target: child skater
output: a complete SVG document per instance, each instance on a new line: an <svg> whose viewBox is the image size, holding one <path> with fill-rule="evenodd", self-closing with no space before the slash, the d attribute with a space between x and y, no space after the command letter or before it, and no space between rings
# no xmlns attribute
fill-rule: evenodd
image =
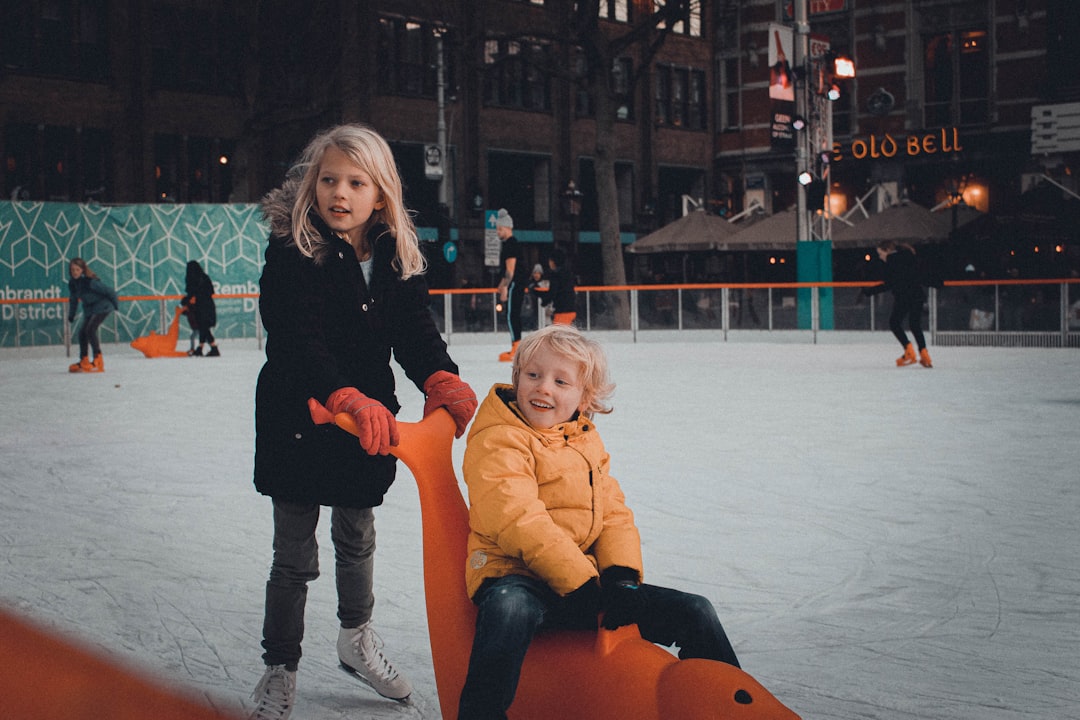
<svg viewBox="0 0 1080 720"><path fill-rule="evenodd" d="M213 297L214 291L212 280L196 260L187 262L185 282L185 295L181 302L188 316L193 331L198 330L199 340L197 350L192 341L192 348L188 354L192 356L203 356L203 346L208 343L210 348L205 356L212 357L221 356L211 329L216 325L216 308Z"/></svg>
<svg viewBox="0 0 1080 720"><path fill-rule="evenodd" d="M321 506L331 506L330 534L335 550L339 629L336 650L342 668L389 699L406 700L412 686L390 663L372 626L375 533L372 507L379 506L395 475L395 459L387 453L399 440L394 414L399 410L391 354L426 398L425 414L442 405L453 415L460 438L477 406L475 394L460 377L430 313L424 259L402 197L402 186L389 145L368 126L348 124L319 133L309 143L284 185L267 196L262 205L271 230L261 282L260 312L267 332L266 357L256 388L255 486L273 499L273 559L266 591L262 646L266 671L253 696L257 705L250 718L285 720L293 709L308 582L319 576L316 530ZM333 426L314 426L309 413L309 399L323 403L332 413L350 412L360 429L359 439Z"/></svg>
<svg viewBox="0 0 1080 720"><path fill-rule="evenodd" d="M541 295L541 301L545 306L551 304L553 311L553 323L571 325L576 318L576 298L573 278L566 266L566 254L556 247L551 253L548 260L549 272L547 273L549 282L547 294Z"/></svg>
<svg viewBox="0 0 1080 720"><path fill-rule="evenodd" d="M69 262L69 300L68 323L74 323L79 300L83 301L83 316L77 332L80 349L80 361L69 366L69 372L104 372L103 360L98 333L99 328L109 313L119 309L117 293L103 282L88 266L84 259L76 257ZM89 356L89 349L93 349L94 357L92 363Z"/></svg>
<svg viewBox="0 0 1080 720"><path fill-rule="evenodd" d="M904 354L896 360L897 367L918 363L928 368L932 366L921 325L925 294L921 284L915 260L915 250L912 246L884 239L877 245L877 254L885 266L883 284L863 289L862 295L871 296L888 290L893 293L894 303L889 318L889 328L905 350ZM919 351L909 342L902 323L906 317Z"/></svg>
<svg viewBox="0 0 1080 720"><path fill-rule="evenodd" d="M614 387L608 380L606 359L600 346L570 325L551 325L522 339L513 361L512 385L496 384L485 398L469 433L463 468L470 501L466 587L479 611L466 679L459 703L459 720L503 720L514 698L524 657L537 628L596 629L598 612L606 629L637 623L643 638L666 646L679 645L679 658L707 658L740 666L711 602L701 596L642 583L642 557L639 533L618 483L609 473L609 458L591 417L611 411L606 402Z"/></svg>

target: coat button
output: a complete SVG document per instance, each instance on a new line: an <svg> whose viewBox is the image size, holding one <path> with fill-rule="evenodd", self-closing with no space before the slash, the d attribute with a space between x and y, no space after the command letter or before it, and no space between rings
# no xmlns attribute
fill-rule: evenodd
<svg viewBox="0 0 1080 720"><path fill-rule="evenodd" d="M344 253L339 251L338 256L339 254L339 259L344 259Z"/></svg>
<svg viewBox="0 0 1080 720"><path fill-rule="evenodd" d="M302 434L300 433L295 433L294 438L294 439L299 440L302 438Z"/></svg>
<svg viewBox="0 0 1080 720"><path fill-rule="evenodd" d="M363 303L361 307L364 312L365 310L365 313L368 309L368 305L367 303Z"/></svg>

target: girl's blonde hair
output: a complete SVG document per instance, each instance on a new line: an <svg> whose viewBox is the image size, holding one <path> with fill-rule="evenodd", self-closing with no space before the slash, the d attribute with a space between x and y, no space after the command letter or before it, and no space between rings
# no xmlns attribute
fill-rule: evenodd
<svg viewBox="0 0 1080 720"><path fill-rule="evenodd" d="M290 172L291 177L299 177L299 184L291 215L293 237L299 250L306 256L316 258L326 242L312 224L310 214L317 211L316 188L322 159L327 149L335 147L372 178L382 195L384 207L373 212L373 219L387 226L390 234L396 239L396 256L394 266L405 280L426 270L426 261L420 249L416 230L404 204L402 184L391 149L383 137L371 127L360 124L342 124L319 133L311 140Z"/></svg>
<svg viewBox="0 0 1080 720"><path fill-rule="evenodd" d="M74 265L80 267L84 276L90 279L95 279L98 277L89 267L85 260L80 257L76 257L70 261L69 266Z"/></svg>
<svg viewBox="0 0 1080 720"><path fill-rule="evenodd" d="M588 418L597 413L610 413L613 408L606 402L613 393L616 386L610 380L606 355L598 342L585 336L581 331L570 325L557 324L548 326L526 336L520 343L514 355L511 381L516 389L522 366L528 363L538 350L545 347L579 365L586 404L583 414Z"/></svg>

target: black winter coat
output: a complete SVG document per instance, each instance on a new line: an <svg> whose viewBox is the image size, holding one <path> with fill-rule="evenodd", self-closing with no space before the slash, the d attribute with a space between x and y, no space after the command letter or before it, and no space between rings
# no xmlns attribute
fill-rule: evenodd
<svg viewBox="0 0 1080 720"><path fill-rule="evenodd" d="M549 287L548 291L540 296L543 305L553 304L553 311L559 313L576 312L576 301L574 281L569 272L563 268L548 271Z"/></svg>
<svg viewBox="0 0 1080 720"><path fill-rule="evenodd" d="M307 403L311 396L324 403L335 389L354 386L396 414L400 407L395 394L395 378L390 363L391 353L418 389L437 370L458 373L430 313L426 281L419 275L403 281L391 263L395 256L395 239L381 228L372 229L374 266L369 288L352 247L317 223L333 250L321 265L301 254L291 239L270 236L261 281L260 313L267 333L266 362L260 373L256 391L256 442L254 483L261 493L290 502L351 507L378 506L395 477L396 461L392 456L368 456L355 437L332 425L315 426L311 420Z"/></svg>
<svg viewBox="0 0 1080 720"><path fill-rule="evenodd" d="M925 293L921 283L915 255L912 251L899 246L896 251L888 255L884 267L884 284L867 289L866 295L874 295L886 291L891 291L897 303L907 303L925 300Z"/></svg>
<svg viewBox="0 0 1080 720"><path fill-rule="evenodd" d="M189 321L192 327L210 329L216 325L216 307L213 296L214 290L212 280L204 271L189 271L185 283L185 295L181 303L193 317L189 313Z"/></svg>

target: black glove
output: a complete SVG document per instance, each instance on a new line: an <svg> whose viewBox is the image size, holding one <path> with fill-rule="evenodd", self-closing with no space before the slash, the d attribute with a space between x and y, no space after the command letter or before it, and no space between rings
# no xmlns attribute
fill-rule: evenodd
<svg viewBox="0 0 1080 720"><path fill-rule="evenodd" d="M565 596L563 600L565 612L572 628L595 629L597 625L597 617L601 609L602 597L601 589L595 579L591 579L581 586Z"/></svg>
<svg viewBox="0 0 1080 720"><path fill-rule="evenodd" d="M645 597L640 591L637 571L624 567L612 566L601 573L602 607L604 614L602 626L610 631L619 627L637 623L646 607Z"/></svg>

